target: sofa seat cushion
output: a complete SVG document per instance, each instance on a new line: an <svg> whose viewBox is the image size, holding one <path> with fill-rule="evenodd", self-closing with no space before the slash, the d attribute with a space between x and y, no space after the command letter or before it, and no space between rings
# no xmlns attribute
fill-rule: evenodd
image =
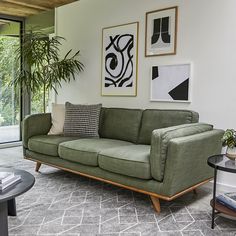
<svg viewBox="0 0 236 236"><path fill-rule="evenodd" d="M59 146L59 156L64 159L67 160L91 166L98 166L98 153L106 149L115 147L119 147L123 146L132 145L131 143L123 141L110 139L94 138L88 138L84 139L80 139L68 142L61 143Z"/></svg>
<svg viewBox="0 0 236 236"><path fill-rule="evenodd" d="M30 138L28 142L28 146L29 150L42 154L53 156L58 156L58 145L63 142L68 141L75 140L73 139L78 139L78 137L68 137L57 135L40 135L38 136L34 136Z"/></svg>
<svg viewBox="0 0 236 236"><path fill-rule="evenodd" d="M104 150L99 153L98 159L99 167L103 169L111 172L142 179L152 179L151 175L149 158L150 154L150 145L131 145L129 146L112 148Z"/></svg>

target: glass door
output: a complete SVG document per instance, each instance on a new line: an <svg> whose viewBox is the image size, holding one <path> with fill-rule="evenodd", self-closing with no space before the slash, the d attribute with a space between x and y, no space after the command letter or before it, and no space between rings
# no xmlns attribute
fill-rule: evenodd
<svg viewBox="0 0 236 236"><path fill-rule="evenodd" d="M19 127L21 117L20 100L20 92L15 90L13 84L12 86L12 81L14 77L15 71L19 65L15 65L15 58L16 54L15 52L16 48L20 46L20 34L21 24L22 23L8 20L0 19L0 143L14 142L20 140L20 125Z"/></svg>

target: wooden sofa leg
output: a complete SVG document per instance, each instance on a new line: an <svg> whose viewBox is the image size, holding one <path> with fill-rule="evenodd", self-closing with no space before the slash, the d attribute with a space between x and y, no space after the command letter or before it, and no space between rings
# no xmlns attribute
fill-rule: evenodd
<svg viewBox="0 0 236 236"><path fill-rule="evenodd" d="M38 172L39 172L40 166L41 168L41 163L37 162L36 165L35 171Z"/></svg>
<svg viewBox="0 0 236 236"><path fill-rule="evenodd" d="M160 205L160 201L159 198L153 197L155 196L150 196L152 202L155 210L156 210L157 213L160 213L161 211Z"/></svg>

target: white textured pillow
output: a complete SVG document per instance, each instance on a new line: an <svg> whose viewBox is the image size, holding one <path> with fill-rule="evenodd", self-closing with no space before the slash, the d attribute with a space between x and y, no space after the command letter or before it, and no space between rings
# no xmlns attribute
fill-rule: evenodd
<svg viewBox="0 0 236 236"><path fill-rule="evenodd" d="M51 112L52 120L52 125L50 131L49 130L48 135L54 135L63 134L63 130L65 118L65 105L63 104L57 104L53 103L52 106L52 114Z"/></svg>

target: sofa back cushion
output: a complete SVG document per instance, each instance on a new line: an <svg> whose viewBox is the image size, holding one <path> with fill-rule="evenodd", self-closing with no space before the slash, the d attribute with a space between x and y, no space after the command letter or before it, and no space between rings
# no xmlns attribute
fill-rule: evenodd
<svg viewBox="0 0 236 236"><path fill-rule="evenodd" d="M142 115L142 110L140 109L136 109L114 108L102 108L100 119L100 127L99 131L100 137L105 138L115 139L127 141L135 143L137 142L140 126Z"/></svg>
<svg viewBox="0 0 236 236"><path fill-rule="evenodd" d="M179 125L184 124L194 123L198 122L199 118L199 117L198 113L193 111L187 110L164 110L152 109L148 109L143 112L143 113L141 125L141 129L139 134L138 143L141 144L149 144L150 146L152 131L155 129L165 128L167 127Z"/></svg>

